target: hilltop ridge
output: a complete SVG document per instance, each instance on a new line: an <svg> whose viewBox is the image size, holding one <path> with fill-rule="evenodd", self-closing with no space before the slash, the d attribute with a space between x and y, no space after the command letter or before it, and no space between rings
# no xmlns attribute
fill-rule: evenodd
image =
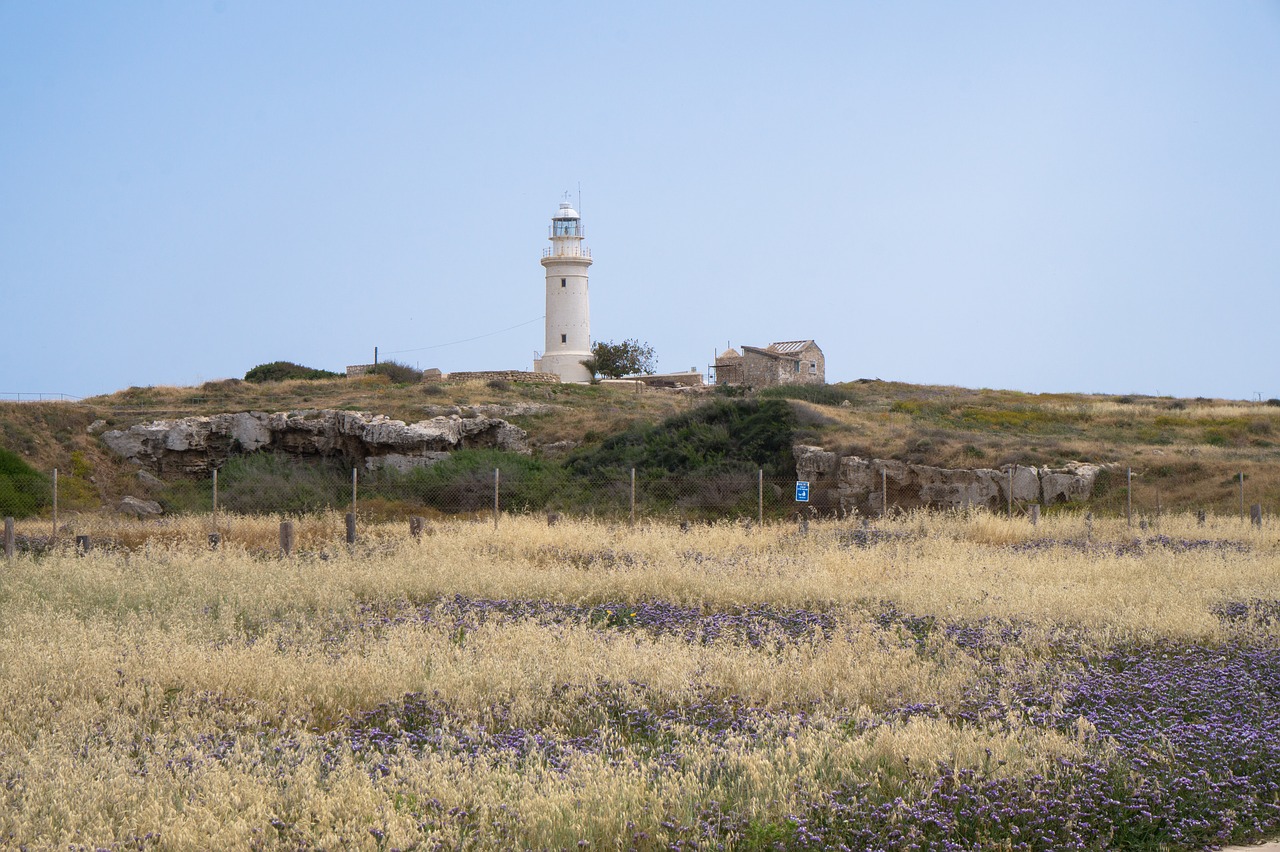
<svg viewBox="0 0 1280 852"><path fill-rule="evenodd" d="M1056 466L1078 461L1133 468L1146 501L1164 508L1207 508L1228 512L1239 508L1239 473L1245 474L1249 502L1261 502L1269 513L1280 508L1280 401L1253 402L1144 396L1022 392L908 384L876 380L741 393L712 388L681 391L601 385L527 385L502 381L393 384L385 375L260 383L226 380L190 387L135 387L73 403L0 403L0 444L40 470L60 469L67 499L78 499L87 506L116 499L133 486L135 474L102 444L99 433L153 420L248 411L274 412L313 409L361 411L411 423L443 414L502 416L527 431L533 455L555 458L574 448L589 449L631 428L655 426L717 398L786 398L794 414L793 440L841 454L952 468L991 468L1009 464ZM1105 487L1094 498L1100 509L1119 505Z"/></svg>

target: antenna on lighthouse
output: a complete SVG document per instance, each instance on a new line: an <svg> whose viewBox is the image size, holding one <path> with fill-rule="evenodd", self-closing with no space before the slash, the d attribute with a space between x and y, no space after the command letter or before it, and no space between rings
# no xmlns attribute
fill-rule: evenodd
<svg viewBox="0 0 1280 852"><path fill-rule="evenodd" d="M582 211L581 198L581 184L579 180L578 185L578 202L577 209L580 215Z"/></svg>

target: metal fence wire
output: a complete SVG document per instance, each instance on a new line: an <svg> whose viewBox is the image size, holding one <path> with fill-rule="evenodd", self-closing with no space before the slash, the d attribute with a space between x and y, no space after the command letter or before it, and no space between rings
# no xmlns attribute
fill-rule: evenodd
<svg viewBox="0 0 1280 852"><path fill-rule="evenodd" d="M313 540L355 541L363 529L393 523L421 529L427 522L452 518L499 522L504 515L544 514L552 524L562 516L625 521L710 522L730 520L760 524L854 515L832 483L800 483L792 476L768 475L765 469L726 461L714 472L683 473L642 468L569 471L560 466L513 461L506 467L445 468L439 465L402 470L294 463L286 457L263 458L250 465L229 464L204 479L181 478L166 482L144 474L139 477L138 497L126 497L116 506L103 506L83 477L58 475L0 478L0 516L5 516L5 555L17 549L39 550L78 539L87 549L90 529L121 541L137 532L123 532L124 520L148 522L153 531L185 529L174 541L208 537L215 546L227 535L251 526L259 530L281 523L281 549L288 549L283 525L297 520ZM1126 481L1123 515L1130 527L1147 528L1149 519L1161 515L1158 497L1155 512L1134 508L1131 481ZM1261 504L1245 505L1245 479L1239 477L1239 520L1260 528L1264 519ZM894 490L885 486L886 495L871 494L872 516L913 508L896 504ZM1016 504L987 507L991 511L1040 519L1040 506Z"/></svg>

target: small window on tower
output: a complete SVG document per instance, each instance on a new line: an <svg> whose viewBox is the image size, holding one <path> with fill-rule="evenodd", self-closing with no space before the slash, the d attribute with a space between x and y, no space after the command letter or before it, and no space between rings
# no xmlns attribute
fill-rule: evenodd
<svg viewBox="0 0 1280 852"><path fill-rule="evenodd" d="M567 334L562 334L561 337L561 343L567 343Z"/></svg>
<svg viewBox="0 0 1280 852"><path fill-rule="evenodd" d="M560 283L562 288L566 287L566 279L562 278Z"/></svg>

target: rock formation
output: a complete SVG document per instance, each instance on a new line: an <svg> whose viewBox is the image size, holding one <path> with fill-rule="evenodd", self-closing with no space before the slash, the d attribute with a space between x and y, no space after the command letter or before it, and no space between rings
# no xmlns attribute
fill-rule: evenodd
<svg viewBox="0 0 1280 852"><path fill-rule="evenodd" d="M105 433L100 437L110 449L158 477L201 476L222 465L232 455L264 451L311 457L338 458L370 470L388 467L404 470L433 463L457 449L491 448L528 453L525 431L499 418L444 416L409 424L380 415L331 410L310 410L282 413L246 412L155 421Z"/></svg>
<svg viewBox="0 0 1280 852"><path fill-rule="evenodd" d="M1038 504L1046 505L1088 499L1101 466L1076 462L1057 468L1007 465L999 469L946 469L891 460L865 459L855 456L842 457L818 447L799 445L794 448L798 479L811 482L811 493L815 508L874 514L883 511L885 504L884 490L888 491L888 506L906 509L925 507L938 508L984 507L995 510L1007 505L1011 490L1014 503L1019 505Z"/></svg>

